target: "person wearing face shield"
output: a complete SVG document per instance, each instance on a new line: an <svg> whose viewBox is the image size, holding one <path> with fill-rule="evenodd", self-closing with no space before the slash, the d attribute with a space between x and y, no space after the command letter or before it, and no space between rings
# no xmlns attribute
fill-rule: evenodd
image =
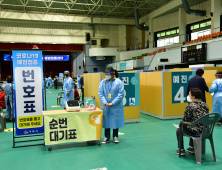
<svg viewBox="0 0 222 170"><path fill-rule="evenodd" d="M114 143L119 143L118 136L118 129L125 126L124 119L123 101L124 95L124 85L122 81L118 78L118 72L111 67L110 67L105 70L105 76L106 78L102 81L100 83L98 93L100 99L103 104L103 109L102 107L103 113L103 128L105 128L105 137L102 143L104 144L110 142L110 129L113 129L113 139Z"/></svg>
<svg viewBox="0 0 222 170"><path fill-rule="evenodd" d="M208 114L209 114L209 109L206 103L202 101L202 94L201 90L197 88L192 88L194 89L190 89L188 98L189 104L186 106L183 118L182 119L183 122L188 122L192 123L204 116ZM202 134L203 126L204 125L198 124L194 125L184 125L183 128L183 132L188 135L199 136ZM188 148L187 149L188 152L193 153L194 153L194 149L193 140L191 137L189 143L190 147ZM178 147L179 149L180 130L180 128L178 128L176 132L177 139L178 143ZM183 140L180 142L182 142L181 155L186 155L184 148ZM179 154L179 150L176 150L176 154Z"/></svg>
<svg viewBox="0 0 222 170"><path fill-rule="evenodd" d="M214 113L218 113L222 115L222 71L218 71L215 76L216 76L216 81L215 79L211 86L209 90L209 93L214 93L213 96L213 108L212 112ZM222 119L218 121L218 124L222 125Z"/></svg>
<svg viewBox="0 0 222 170"><path fill-rule="evenodd" d="M65 71L64 74L65 75L63 87L64 92L63 99L63 105L62 105L65 110L65 107L66 101L73 100L74 100L74 84L73 80L70 76L70 72L69 71Z"/></svg>

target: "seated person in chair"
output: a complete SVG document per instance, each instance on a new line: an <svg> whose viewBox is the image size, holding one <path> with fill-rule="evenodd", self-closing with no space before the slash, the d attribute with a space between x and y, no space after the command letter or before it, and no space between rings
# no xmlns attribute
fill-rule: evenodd
<svg viewBox="0 0 222 170"><path fill-rule="evenodd" d="M183 122L187 122L192 123L199 119L200 118L208 114L209 113L209 109L206 103L204 102L202 102L202 93L199 88L194 88L189 91L189 95L187 97L187 101L190 103L186 106L184 115L182 119ZM183 132L186 134L194 136L198 136L201 135L203 129L203 125L199 124L195 125L191 125L193 126L185 125L183 127ZM190 138L190 144L189 142L190 147L188 148L187 149L188 152L193 153L194 153L193 139ZM178 128L176 132L178 144L178 149L179 147L179 143L180 129ZM184 144L182 139L181 143L182 141L181 155L185 155L186 153L184 149ZM176 154L179 154L179 150L176 150Z"/></svg>
<svg viewBox="0 0 222 170"><path fill-rule="evenodd" d="M0 93L0 106L3 108L1 109L6 109L5 100L5 93L3 89L3 84L1 88L2 90Z"/></svg>
<svg viewBox="0 0 222 170"><path fill-rule="evenodd" d="M75 100L79 101L80 97L79 98L79 94L76 88L76 84L74 84L74 100Z"/></svg>

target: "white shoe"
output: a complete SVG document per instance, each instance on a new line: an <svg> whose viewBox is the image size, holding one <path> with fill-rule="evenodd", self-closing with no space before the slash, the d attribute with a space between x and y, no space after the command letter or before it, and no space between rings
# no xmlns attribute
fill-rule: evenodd
<svg viewBox="0 0 222 170"><path fill-rule="evenodd" d="M115 143L119 143L119 141L117 137L114 137L113 142Z"/></svg>
<svg viewBox="0 0 222 170"><path fill-rule="evenodd" d="M108 138L105 137L103 141L102 140L102 144L105 144L110 142Z"/></svg>

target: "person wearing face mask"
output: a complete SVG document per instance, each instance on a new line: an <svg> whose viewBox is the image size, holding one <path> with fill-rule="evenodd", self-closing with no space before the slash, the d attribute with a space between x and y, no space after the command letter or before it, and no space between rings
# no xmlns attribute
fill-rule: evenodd
<svg viewBox="0 0 222 170"><path fill-rule="evenodd" d="M189 96L188 98L190 103L186 106L183 118L182 117L182 121L192 123L199 119L205 115L209 114L209 109L206 103L204 102L202 102L202 94L201 90L197 88L194 88L189 91ZM191 125L184 125L183 128L183 132L186 134L190 135L194 135L198 136L201 135L203 129L203 125L199 124L198 124L190 126ZM188 152L193 153L194 153L193 139L191 137L190 140L190 144L189 142L190 147L188 148L187 149ZM178 128L176 132L177 139L178 143L178 149L179 147L179 141L180 133L180 129ZM183 140L182 139L182 144L181 155L186 155L184 148ZM179 154L179 150L176 150L176 154Z"/></svg>
<svg viewBox="0 0 222 170"><path fill-rule="evenodd" d="M118 72L111 67L110 67L105 70L105 76L106 78L102 81L100 83L98 92L99 96L100 99L103 104L103 109L102 107L103 113L103 128L105 128L105 137L102 143L104 144L110 142L110 129L113 129L113 139L114 143L119 143L118 136L118 129L125 126L124 119L123 101L122 100L124 97L124 85L122 81L118 78Z"/></svg>
<svg viewBox="0 0 222 170"><path fill-rule="evenodd" d="M218 113L222 115L222 71L218 71L215 76L216 76L216 81L215 79L211 86L209 90L209 93L214 93L213 98L213 108L212 112L214 113ZM222 119L218 121L218 124L222 125Z"/></svg>
<svg viewBox="0 0 222 170"><path fill-rule="evenodd" d="M50 74L47 80L49 91L51 89L52 91L52 79Z"/></svg>
<svg viewBox="0 0 222 170"><path fill-rule="evenodd" d="M196 76L190 79L189 84L188 82L187 93L187 97L189 94L190 89L195 88L199 88L201 90L202 94L202 101L206 103L205 92L205 91L207 92L209 91L208 86L207 87L204 77L203 79L204 70L200 68L196 70Z"/></svg>
<svg viewBox="0 0 222 170"><path fill-rule="evenodd" d="M65 107L66 101L73 100L74 100L74 84L73 80L70 76L70 75L69 71L65 71L64 74L65 75L63 87L64 92L63 99L63 105L62 105L65 110Z"/></svg>

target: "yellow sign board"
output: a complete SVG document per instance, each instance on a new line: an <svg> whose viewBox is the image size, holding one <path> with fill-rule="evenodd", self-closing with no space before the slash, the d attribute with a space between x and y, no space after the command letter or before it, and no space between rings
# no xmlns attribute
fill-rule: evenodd
<svg viewBox="0 0 222 170"><path fill-rule="evenodd" d="M42 119L42 115L37 115L33 116L25 116L16 118L18 119L18 127L21 128L27 128L38 127L42 127L42 121L43 123Z"/></svg>

